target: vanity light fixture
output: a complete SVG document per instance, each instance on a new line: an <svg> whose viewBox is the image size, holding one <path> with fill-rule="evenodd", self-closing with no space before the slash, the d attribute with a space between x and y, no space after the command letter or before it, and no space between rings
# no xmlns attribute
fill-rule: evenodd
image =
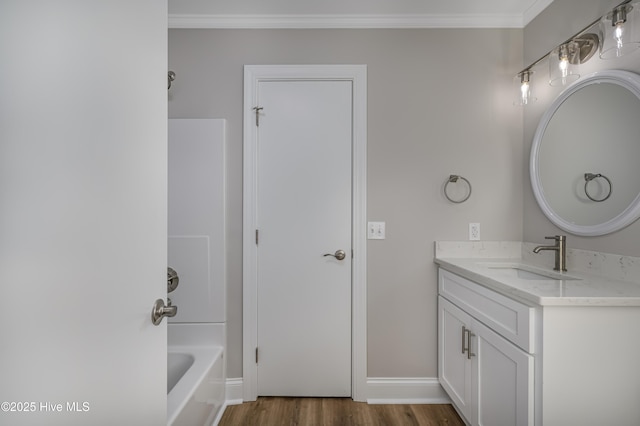
<svg viewBox="0 0 640 426"><path fill-rule="evenodd" d="M514 105L524 106L536 99L531 97L530 76L534 72L530 70L549 56L549 84L553 86L565 85L577 80L580 76L577 69L578 65L584 63L593 56L599 45L599 39L598 35L591 33L584 33L589 29L599 22L596 20L583 29L578 33L531 64L522 71L517 74L513 81L519 81L517 91L518 98L514 103Z"/></svg>
<svg viewBox="0 0 640 426"><path fill-rule="evenodd" d="M517 83L517 94L517 98L513 105L524 106L536 100L531 94L530 77L533 72L531 69L548 57L549 59L549 85L554 86L566 85L576 80L580 77L577 69L578 65L584 63L592 57L598 48L599 44L599 39L597 35L592 33L580 34L599 22L595 21L576 35L551 51L549 52L516 75L514 79Z"/></svg>
<svg viewBox="0 0 640 426"><path fill-rule="evenodd" d="M549 84L552 86L564 86L578 79L580 76L578 69L580 61L580 52L578 42L572 40L559 46L551 51L549 58Z"/></svg>
<svg viewBox="0 0 640 426"><path fill-rule="evenodd" d="M627 2L618 6L612 11L604 16L600 21L600 30L602 41L599 55L601 59L614 59L630 53L640 47L640 40L636 23L638 13L640 9L640 4L637 2Z"/></svg>
<svg viewBox="0 0 640 426"><path fill-rule="evenodd" d="M569 39L528 66L514 77L515 85L516 99L513 104L519 106L527 105L536 100L531 95L530 77L533 72L533 68L549 56L549 84L553 86L564 85L571 83L579 78L577 65L584 63L592 57L597 49L600 48L599 56L603 59L616 58L640 48L640 31L634 21L640 19L635 15L640 15L640 1L625 0L617 6L609 13L592 22ZM597 24L599 25L599 35L586 32Z"/></svg>
<svg viewBox="0 0 640 426"><path fill-rule="evenodd" d="M524 106L534 102L538 99L532 94L530 80L533 71L526 69L517 74L514 78L514 86L517 93L515 98L513 104L517 106Z"/></svg>

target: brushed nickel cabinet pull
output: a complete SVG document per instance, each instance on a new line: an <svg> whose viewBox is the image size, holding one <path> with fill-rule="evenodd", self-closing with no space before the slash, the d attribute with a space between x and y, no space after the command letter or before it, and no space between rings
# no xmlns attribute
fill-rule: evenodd
<svg viewBox="0 0 640 426"><path fill-rule="evenodd" d="M466 346L466 341L467 343L466 337L467 331L468 331L464 325L462 327L462 338L461 342L462 354L466 354L464 353L468 350Z"/></svg>
<svg viewBox="0 0 640 426"><path fill-rule="evenodd" d="M467 339L467 355L468 359L472 359L471 358L476 356L476 354L471 352L471 338L476 336L476 335L472 333L468 328L467 331L468 332Z"/></svg>

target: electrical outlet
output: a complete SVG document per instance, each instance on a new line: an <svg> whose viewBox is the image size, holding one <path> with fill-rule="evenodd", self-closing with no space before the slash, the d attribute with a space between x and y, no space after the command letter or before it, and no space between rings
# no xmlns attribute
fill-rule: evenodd
<svg viewBox="0 0 640 426"><path fill-rule="evenodd" d="M469 240L474 241L480 240L480 224L478 223L469 223Z"/></svg>
<svg viewBox="0 0 640 426"><path fill-rule="evenodd" d="M368 229L367 233L368 239L385 239L386 235L386 226L385 222L368 222Z"/></svg>

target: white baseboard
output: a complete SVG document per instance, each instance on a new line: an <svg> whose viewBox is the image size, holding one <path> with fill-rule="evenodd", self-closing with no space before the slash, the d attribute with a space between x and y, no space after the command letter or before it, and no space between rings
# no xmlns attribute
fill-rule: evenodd
<svg viewBox="0 0 640 426"><path fill-rule="evenodd" d="M238 378L226 378L226 405L238 405L243 403L243 378L242 377Z"/></svg>
<svg viewBox="0 0 640 426"><path fill-rule="evenodd" d="M243 378L226 378L225 391L226 398L224 403L214 421L211 426L217 426L222 417L227 406L234 405L238 405L243 403Z"/></svg>
<svg viewBox="0 0 640 426"><path fill-rule="evenodd" d="M437 378L367 378L367 396L366 401L370 404L446 404L451 402L447 395L441 386ZM226 381L226 405L235 405L243 403L243 378L228 378Z"/></svg>
<svg viewBox="0 0 640 426"><path fill-rule="evenodd" d="M447 404L451 402L447 395L441 386L437 378L383 378L367 378L367 404Z"/></svg>

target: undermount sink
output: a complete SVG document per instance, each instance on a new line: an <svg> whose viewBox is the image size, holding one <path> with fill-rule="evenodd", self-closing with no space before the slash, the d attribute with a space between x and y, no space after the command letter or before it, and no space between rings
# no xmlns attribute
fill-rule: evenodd
<svg viewBox="0 0 640 426"><path fill-rule="evenodd" d="M524 265L519 264L501 263L483 263L483 265L490 269L501 270L504 274L514 278L529 280L578 280L581 278L578 278L556 272L546 271L541 270Z"/></svg>
<svg viewBox="0 0 640 426"><path fill-rule="evenodd" d="M544 280L555 279L554 277L540 274L528 271L516 267L510 268L506 268L494 267L491 269L502 269L510 271L514 273L517 277L521 279L534 280Z"/></svg>

